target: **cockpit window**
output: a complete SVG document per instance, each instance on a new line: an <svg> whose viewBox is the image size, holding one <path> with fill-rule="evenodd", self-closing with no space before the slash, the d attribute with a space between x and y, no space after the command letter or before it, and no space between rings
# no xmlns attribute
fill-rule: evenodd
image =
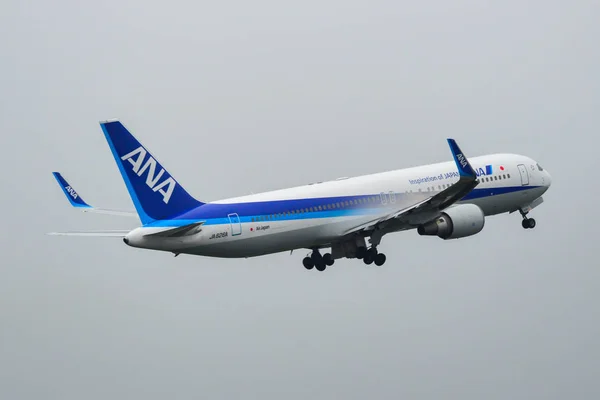
<svg viewBox="0 0 600 400"><path fill-rule="evenodd" d="M543 171L543 169L538 162L537 164L536 164L539 171Z"/></svg>

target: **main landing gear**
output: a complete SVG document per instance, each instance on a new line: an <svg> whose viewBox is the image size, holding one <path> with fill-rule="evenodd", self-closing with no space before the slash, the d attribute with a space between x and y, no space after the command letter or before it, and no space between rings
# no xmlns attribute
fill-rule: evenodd
<svg viewBox="0 0 600 400"><path fill-rule="evenodd" d="M370 265L374 263L378 266L382 266L385 262L386 258L385 254L378 252L376 247L371 247L369 250L365 247L359 247L356 252L356 258L364 260L363 261L366 265Z"/></svg>
<svg viewBox="0 0 600 400"><path fill-rule="evenodd" d="M328 266L332 266L337 258L354 258L362 260L367 265L372 265L381 266L385 264L386 260L386 255L377 251L377 243L371 242L370 248L367 248L364 240L361 236L362 240L352 243L334 243L332 247L331 253L320 254L319 249L313 249L313 251L303 259L302 263L306 269L310 270L314 268L319 271L324 271Z"/></svg>
<svg viewBox="0 0 600 400"><path fill-rule="evenodd" d="M324 271L327 266L333 266L334 262L333 256L329 253L322 255L320 253L316 248L310 256L305 257L303 260L303 264L305 268L309 270L313 268L319 271Z"/></svg>
<svg viewBox="0 0 600 400"><path fill-rule="evenodd" d="M525 229L531 229L535 228L536 224L536 223L535 219L531 218L527 218L527 213L522 211L523 210L519 210L523 218L522 223L522 227Z"/></svg>

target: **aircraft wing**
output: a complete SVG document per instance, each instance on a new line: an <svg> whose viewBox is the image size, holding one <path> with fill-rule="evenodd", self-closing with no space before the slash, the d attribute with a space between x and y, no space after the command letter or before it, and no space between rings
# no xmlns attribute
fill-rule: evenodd
<svg viewBox="0 0 600 400"><path fill-rule="evenodd" d="M459 180L448 188L422 201L404 208L397 210L349 230L344 234L349 234L361 231L368 231L373 230L389 221L395 220L400 221L405 221L411 224L418 224L430 221L438 216L442 210L460 200L478 185L476 173L458 146L454 139L448 139L449 145L459 172Z"/></svg>
<svg viewBox="0 0 600 400"><path fill-rule="evenodd" d="M137 213L131 211L127 211L104 209L95 208L86 203L83 199L66 180L59 172L53 172L53 174L70 203L75 208L87 212L132 217L138 217Z"/></svg>

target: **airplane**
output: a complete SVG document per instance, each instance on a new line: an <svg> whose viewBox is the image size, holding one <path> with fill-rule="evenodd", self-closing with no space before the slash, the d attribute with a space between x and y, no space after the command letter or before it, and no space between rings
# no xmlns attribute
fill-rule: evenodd
<svg viewBox="0 0 600 400"><path fill-rule="evenodd" d="M137 212L101 209L90 206L57 171L53 174L73 207L85 211L140 218L141 226L132 230L77 232L53 232L52 235L120 237L128 246L181 254L228 258L246 258L299 249L307 249L308 253L301 262L306 269L322 271L339 259L358 259L369 265L383 266L387 256L378 250L383 237L390 233L415 229L420 236L436 236L445 240L463 238L477 234L483 229L486 217L498 214L520 212L524 229L533 229L537 222L528 216L532 209L540 205L552 181L550 174L530 157L514 154L496 154L467 158L454 139L447 139L453 161L335 180L204 203L191 196L118 119L99 122ZM321 254L325 248L332 251Z"/></svg>

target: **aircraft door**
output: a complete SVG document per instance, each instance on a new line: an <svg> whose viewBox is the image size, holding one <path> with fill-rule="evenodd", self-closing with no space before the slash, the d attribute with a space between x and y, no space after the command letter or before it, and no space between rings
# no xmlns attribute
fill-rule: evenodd
<svg viewBox="0 0 600 400"><path fill-rule="evenodd" d="M230 220L231 235L234 236L241 235L242 231L240 218L238 214L236 213L230 213L232 214L228 214L229 222Z"/></svg>
<svg viewBox="0 0 600 400"><path fill-rule="evenodd" d="M528 172L524 164L519 164L518 167L521 178L522 187L529 184L529 179Z"/></svg>

